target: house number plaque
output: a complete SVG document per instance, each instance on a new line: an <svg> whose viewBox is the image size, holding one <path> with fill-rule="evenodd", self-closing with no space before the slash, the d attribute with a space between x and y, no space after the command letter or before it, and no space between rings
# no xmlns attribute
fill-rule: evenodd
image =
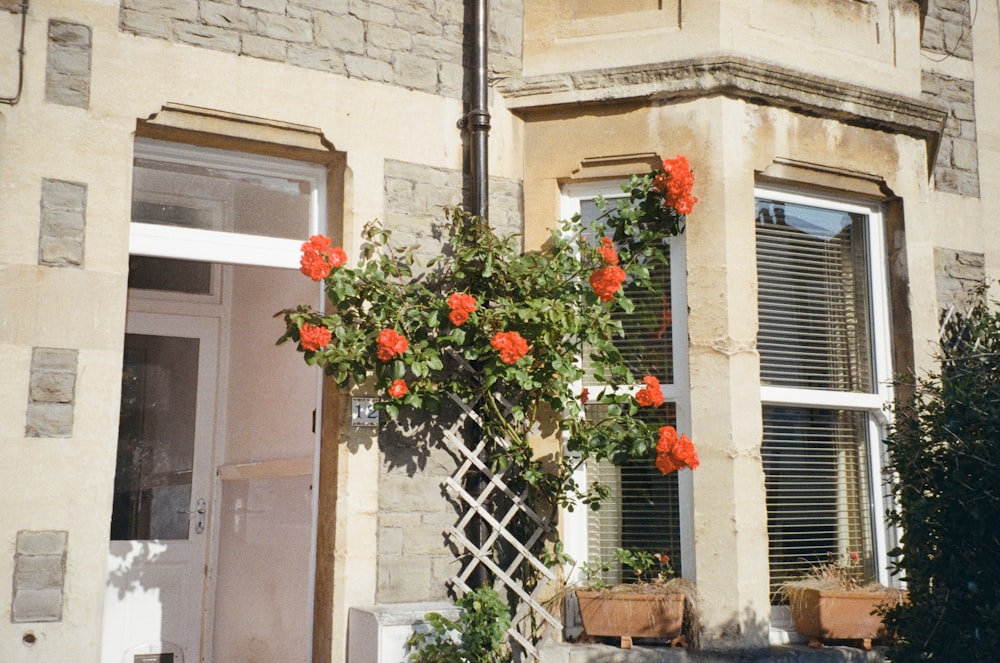
<svg viewBox="0 0 1000 663"><path fill-rule="evenodd" d="M377 427L379 423L379 413L374 407L375 399L371 398L352 398L351 421L351 426L372 427Z"/></svg>

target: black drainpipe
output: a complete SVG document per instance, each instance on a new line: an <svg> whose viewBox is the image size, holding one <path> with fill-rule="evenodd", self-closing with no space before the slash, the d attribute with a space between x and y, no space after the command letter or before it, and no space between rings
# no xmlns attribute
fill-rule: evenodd
<svg viewBox="0 0 1000 663"><path fill-rule="evenodd" d="M488 111L488 0L470 0L472 7L473 40L472 40L470 109L465 119L465 126L470 135L470 163L472 214L488 219L488 134L490 127L490 115Z"/></svg>
<svg viewBox="0 0 1000 663"><path fill-rule="evenodd" d="M469 0L472 31L469 80L470 86L469 110L461 124L468 133L469 158L468 163L471 191L471 214L486 219L489 213L488 198L488 134L490 127L490 115L488 111L488 0ZM479 516L471 521L467 535L481 551L489 534L487 523ZM484 564L478 562L470 577L472 588L491 585L490 572ZM467 488L472 495L480 496L488 483L485 475L478 471L467 477ZM482 431L474 424L467 431L469 447L477 446Z"/></svg>

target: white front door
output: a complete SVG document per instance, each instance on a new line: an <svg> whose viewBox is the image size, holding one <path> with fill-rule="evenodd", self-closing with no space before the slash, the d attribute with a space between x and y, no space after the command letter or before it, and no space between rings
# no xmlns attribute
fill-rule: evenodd
<svg viewBox="0 0 1000 663"><path fill-rule="evenodd" d="M219 322L217 318L130 312L127 319L123 369L118 451L104 621L103 663L194 663L202 660L208 581L212 477L219 347Z"/></svg>

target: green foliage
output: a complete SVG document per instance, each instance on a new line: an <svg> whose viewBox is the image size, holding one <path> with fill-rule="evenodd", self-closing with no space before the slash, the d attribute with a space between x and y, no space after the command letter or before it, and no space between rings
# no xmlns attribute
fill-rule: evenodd
<svg viewBox="0 0 1000 663"><path fill-rule="evenodd" d="M622 548L617 548L614 552L615 561L605 560L593 560L582 563L581 569L588 585L595 589L603 589L608 587L608 582L604 579L616 564L631 571L636 583L664 583L675 575L668 556L664 553L656 554L648 551Z"/></svg>
<svg viewBox="0 0 1000 663"><path fill-rule="evenodd" d="M939 373L903 386L914 394L908 405L898 408L896 423L887 443L898 509L890 514L891 520L902 529L901 549L895 551L897 569L906 579L910 602L888 611L886 621L900 636L890 655L894 663L929 661L985 663L997 660L1000 649L1000 311L983 303L966 315L955 316L944 324L941 340Z"/></svg>
<svg viewBox="0 0 1000 663"><path fill-rule="evenodd" d="M479 411L486 440L500 437L510 444L490 449L493 467L516 466L523 481L545 502L572 508L577 502L596 507L607 492L603 485L578 486L573 471L589 458L621 464L632 458L655 459L658 427L666 424L665 417L640 416L640 406L627 390L641 379L624 361L615 343L625 332L622 316L635 311L628 294L652 289L669 265L669 238L683 231L685 217L666 204L651 175L635 176L622 188L628 195L613 206L599 200L603 216L588 228L576 216L554 228L543 252L521 253L515 237L499 237L486 221L453 209L448 243L438 258L415 276L412 250L393 247L389 231L374 224L367 225L358 266L337 266L324 278L329 305L324 313L306 305L283 311L287 331L277 342L296 341L307 362L319 366L340 385L370 384L382 397L377 405L392 419L406 406L436 414L446 399L456 397ZM528 438L532 425L555 412L570 454L546 463L535 457ZM609 386L590 400L605 407L607 416L599 420L585 418L577 385L584 374L577 360L585 347L597 378ZM625 284L609 301L602 301L589 280L594 273L611 265L624 271ZM527 353L515 361L505 362L493 342L497 333L516 332L527 341ZM408 339L408 350L388 361L377 358L378 335L388 328ZM449 296L458 293L474 296L477 309L458 325L450 317ZM330 330L332 342L318 349L303 348L301 330L306 323ZM609 261L600 243L586 238L613 238L618 264ZM405 393L389 396L391 385L405 381Z"/></svg>
<svg viewBox="0 0 1000 663"><path fill-rule="evenodd" d="M510 609L495 590L484 586L466 594L455 603L462 610L457 620L450 620L437 613L427 613L426 618L431 630L424 632L414 632L406 642L412 663L504 663L511 660L511 653L506 641L506 631L511 625Z"/></svg>

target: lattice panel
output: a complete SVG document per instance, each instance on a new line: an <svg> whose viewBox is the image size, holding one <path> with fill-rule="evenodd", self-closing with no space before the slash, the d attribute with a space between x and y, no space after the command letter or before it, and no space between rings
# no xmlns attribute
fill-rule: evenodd
<svg viewBox="0 0 1000 663"><path fill-rule="evenodd" d="M446 482L447 488L464 505L464 514L446 533L464 561L462 571L451 579L455 592L463 594L473 589L470 580L477 566L484 565L494 579L493 586L502 596L517 597L509 635L521 648L526 660L537 659L536 643L539 635L539 624L561 630L560 619L543 606L539 599L548 581L555 580L555 574L531 552L535 545L553 530L553 524L550 517L538 513L527 501L528 489L516 491L505 478L505 471L493 472L484 460L493 444L508 449L509 443L503 439L482 439L473 446L455 432L464 429L458 425L445 433L445 444L462 460L455 472ZM485 524L488 534L480 546L465 534L478 518ZM476 408L452 397L462 411L461 418L481 424ZM482 476L478 496L466 488L467 479Z"/></svg>

